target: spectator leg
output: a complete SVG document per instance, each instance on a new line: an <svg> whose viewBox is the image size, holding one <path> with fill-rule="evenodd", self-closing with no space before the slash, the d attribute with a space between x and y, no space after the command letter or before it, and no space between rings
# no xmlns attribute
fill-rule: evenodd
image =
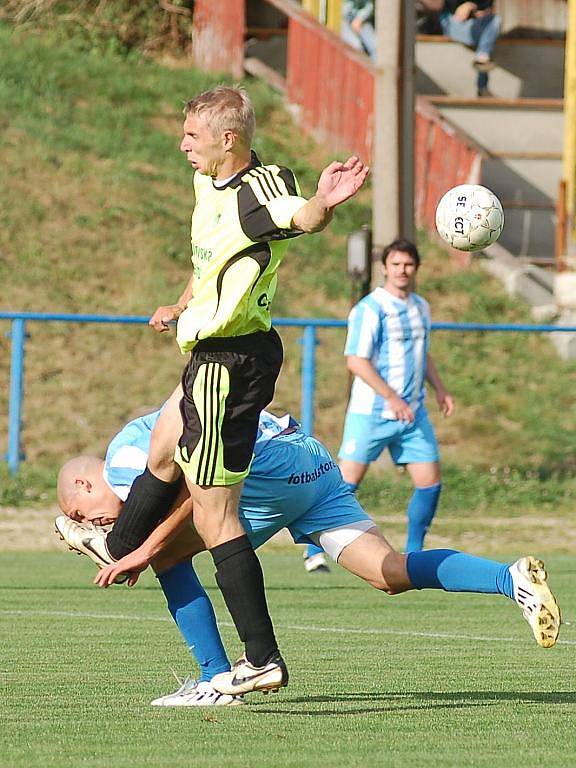
<svg viewBox="0 0 576 768"><path fill-rule="evenodd" d="M343 18L342 19L340 33L341 39L349 45L356 50L361 51L363 50L362 42L359 36L353 30L348 22Z"/></svg>
<svg viewBox="0 0 576 768"><path fill-rule="evenodd" d="M475 28L474 33L476 52L485 54L492 58L492 54L501 29L501 18L497 15L493 14L491 15L474 20Z"/></svg>

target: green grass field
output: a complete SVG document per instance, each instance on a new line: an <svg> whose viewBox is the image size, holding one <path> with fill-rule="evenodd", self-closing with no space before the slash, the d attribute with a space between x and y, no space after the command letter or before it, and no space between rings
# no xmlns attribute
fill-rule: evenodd
<svg viewBox="0 0 576 768"><path fill-rule="evenodd" d="M0 551L0 768L167 766L324 766L491 766L570 766L576 764L574 661L576 632L567 624L556 649L539 650L517 608L504 598L426 593L387 598L340 571L320 579L305 575L297 549L281 548L263 552L271 611L292 676L289 688L278 695L252 697L244 709L154 710L148 701L176 687L169 668L188 674L192 664L151 575L135 588L100 591L91 586L92 564L63 552ZM178 151L182 102L217 79L190 68L185 58L170 63L141 57L125 36L145 35L148 16L135 15L146 4L109 1L92 20L89 3L28 3L36 9L75 10L76 23L36 14L25 27L14 27L0 9L0 161L9 184L0 185L0 278L3 309L148 315L156 306L178 296L189 275L190 172ZM439 420L432 397L429 404L442 446L444 485L440 511L428 540L429 546L454 546L511 559L529 551L544 556L567 621L574 617L574 456L572 431L576 365L561 361L547 339L539 335L438 333L434 333L433 354L458 404L453 419ZM158 405L178 380L183 362L171 338L158 338L146 329L40 324L28 326L22 472L13 478L0 462L0 550L51 544L46 507L53 503L57 467L76 452L102 453L111 436L141 409ZM350 300L345 265L345 235L370 219L369 192L341 209L327 233L297 240L282 267L275 315L346 317ZM475 261L465 269L419 233L424 259L419 284L438 321L531 322L529 309L511 298ZM318 173L329 158L292 122L279 97L259 82L247 81L260 121L255 145L264 160L279 157L296 171L305 194L312 194ZM332 450L338 447L349 381L342 361L343 332L319 333L316 429ZM404 544L407 477L373 470L358 495L398 548ZM285 332L286 358L274 408L299 413L299 332ZM0 455L5 451L10 341L6 322L0 335ZM232 657L240 650L206 558L200 567L215 603ZM119 43L107 22L122 4L135 13L118 26L124 36Z"/></svg>
<svg viewBox="0 0 576 768"><path fill-rule="evenodd" d="M537 647L517 607L504 597L454 595L430 591L389 598L338 569L328 576L305 575L297 548L268 548L262 555L271 609L292 676L289 687L277 695L253 694L245 708L182 710L151 708L148 701L175 688L170 667L185 675L191 668L189 656L164 606L163 595L149 574L133 591L121 586L104 592L91 586L92 564L65 552L0 554L0 621L2 628L0 765L17 767L138 766L399 766L571 766L576 762L574 667L576 632L565 625L559 644L548 652ZM566 620L575 615L573 557L551 556L547 562ZM212 578L209 561L200 559L199 565L223 623L224 640L233 655L239 648Z"/></svg>

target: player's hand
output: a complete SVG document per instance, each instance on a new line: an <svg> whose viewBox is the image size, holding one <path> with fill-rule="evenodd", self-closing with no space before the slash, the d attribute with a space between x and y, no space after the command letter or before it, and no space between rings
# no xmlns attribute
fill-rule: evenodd
<svg viewBox="0 0 576 768"><path fill-rule="evenodd" d="M448 417L452 415L454 408L454 401L451 395L449 395L445 390L441 390L436 392L436 398L441 412L444 417Z"/></svg>
<svg viewBox="0 0 576 768"><path fill-rule="evenodd" d="M362 18L358 16L354 18L350 24L350 26L354 32L358 35L360 35L362 27L364 22Z"/></svg>
<svg viewBox="0 0 576 768"><path fill-rule="evenodd" d="M148 324L160 333L168 331L170 322L177 320L183 310L179 305L175 304L175 305L162 306L157 308L150 319Z"/></svg>
<svg viewBox="0 0 576 768"><path fill-rule="evenodd" d="M415 418L414 413L410 406L401 398L398 396L394 396L388 399L388 403L396 419L400 421L409 423L414 422Z"/></svg>
<svg viewBox="0 0 576 768"><path fill-rule="evenodd" d="M324 199L327 208L332 208L344 202L353 196L363 185L370 170L357 156L352 156L344 162L334 161L324 169L318 182L317 195Z"/></svg>
<svg viewBox="0 0 576 768"><path fill-rule="evenodd" d="M116 562L102 568L97 574L93 583L101 587L106 588L112 584L118 575L129 573L128 586L133 586L138 580L140 573L148 567L150 560L143 554L135 550L122 558Z"/></svg>

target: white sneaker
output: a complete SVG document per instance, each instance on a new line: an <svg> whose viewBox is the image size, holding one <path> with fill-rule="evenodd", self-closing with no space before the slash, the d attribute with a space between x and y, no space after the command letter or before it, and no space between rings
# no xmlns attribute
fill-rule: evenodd
<svg viewBox="0 0 576 768"><path fill-rule="evenodd" d="M151 701L151 705L156 706L174 706L175 704L171 700L179 698L196 692L198 681L190 676L187 676L183 681L173 672L178 681L181 683L179 688L173 693L159 697Z"/></svg>
<svg viewBox="0 0 576 768"><path fill-rule="evenodd" d="M321 552L307 558L304 552L304 566L306 571L310 573L313 572L322 572L329 573L330 571L324 552Z"/></svg>
<svg viewBox="0 0 576 768"><path fill-rule="evenodd" d="M532 556L527 556L513 563L509 568L513 582L515 600L523 612L524 617L531 627L537 643L544 648L549 648L555 645L559 633L561 621L560 609L554 596L547 585L547 574L542 561Z"/></svg>
<svg viewBox="0 0 576 768"><path fill-rule="evenodd" d="M55 518L55 530L62 540L68 545L69 549L88 556L98 567L102 568L112 563L116 562L109 552L106 545L106 538L108 531L102 527L76 522L63 514ZM128 578L128 574L121 574L115 578L115 583L124 583Z"/></svg>
<svg viewBox="0 0 576 768"><path fill-rule="evenodd" d="M277 691L288 684L288 670L279 652L272 660L262 667L257 667L253 665L243 657L234 664L230 672L221 673L214 676L211 681L211 685L218 691L224 694L237 695L257 691L265 693Z"/></svg>
<svg viewBox="0 0 576 768"><path fill-rule="evenodd" d="M183 682L180 688L174 693L153 700L151 704L155 706L196 706L200 707L209 706L234 706L243 705L244 701L242 696L223 694L216 691L212 686L210 682L199 682L188 676Z"/></svg>

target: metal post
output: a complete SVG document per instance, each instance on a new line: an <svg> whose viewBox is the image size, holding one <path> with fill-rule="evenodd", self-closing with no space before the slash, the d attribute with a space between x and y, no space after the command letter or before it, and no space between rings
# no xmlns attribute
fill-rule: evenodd
<svg viewBox="0 0 576 768"><path fill-rule="evenodd" d="M13 319L10 333L11 341L11 375L10 380L8 448L7 459L10 474L16 474L19 468L20 456L20 442L23 384L24 372L25 319Z"/></svg>
<svg viewBox="0 0 576 768"><path fill-rule="evenodd" d="M315 325L306 326L300 343L303 345L302 356L301 391L301 425L304 432L309 435L313 434L314 424L314 400L316 364L315 355L315 349L317 342Z"/></svg>

